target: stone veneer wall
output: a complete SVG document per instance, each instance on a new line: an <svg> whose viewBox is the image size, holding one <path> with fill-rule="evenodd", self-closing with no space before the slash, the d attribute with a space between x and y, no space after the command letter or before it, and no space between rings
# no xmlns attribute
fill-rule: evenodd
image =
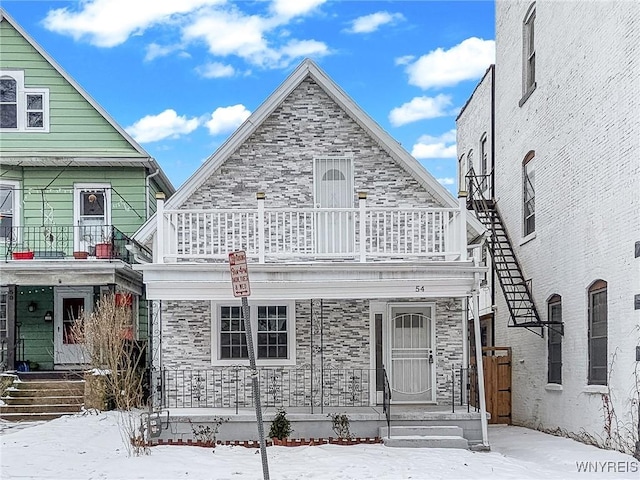
<svg viewBox="0 0 640 480"><path fill-rule="evenodd" d="M368 403L369 382L375 381L375 375L370 370L370 320L368 300L324 300L296 301L296 367L262 367L261 378L266 404L284 402L291 406L307 406L311 400L319 406L320 381L324 381L324 404L349 406ZM231 367L214 369L211 365L211 309L209 301L163 301L162 322L162 368L169 371L165 380L165 395L169 395L173 406L207 406L232 407L238 394L242 399L242 405L246 406L251 397L249 378L244 370L237 372ZM460 299L441 298L437 299L412 299L436 303L436 320L437 402L445 404L451 400L451 368L459 368L462 363L463 326L462 303ZM234 383L240 382L239 394ZM321 366L325 377L320 377Z"/></svg>
<svg viewBox="0 0 640 480"><path fill-rule="evenodd" d="M182 208L250 208L256 205L256 192L266 192L266 207L313 207L313 158L331 156L348 156L353 158L354 170L353 206L357 206L356 191L368 191L368 204L378 206L438 206L431 194L401 167L311 79L307 77L264 122L184 204Z"/></svg>

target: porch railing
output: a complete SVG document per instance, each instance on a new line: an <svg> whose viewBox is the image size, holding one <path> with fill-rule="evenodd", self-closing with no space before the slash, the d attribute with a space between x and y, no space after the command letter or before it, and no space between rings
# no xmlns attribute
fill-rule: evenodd
<svg viewBox="0 0 640 480"><path fill-rule="evenodd" d="M322 412L325 407L359 407L370 406L372 395L371 388L375 388L376 376L376 369L320 369L313 371L309 368L284 367L270 368L258 368L258 378L261 395L261 403L263 407L307 407L313 414L315 408ZM252 383L251 370L247 367L222 367L203 370L175 370L165 369L160 371L161 404L162 408L231 408L236 410L253 407Z"/></svg>
<svg viewBox="0 0 640 480"><path fill-rule="evenodd" d="M35 226L5 227L0 233L6 242L1 246L6 260L17 259L60 259L93 257L107 259L115 259L122 260L128 263L135 263L134 255L126 245L133 245L138 254L151 259L152 255L150 250L139 244L115 227L111 225L90 225L78 226L52 225L50 226Z"/></svg>
<svg viewBox="0 0 640 480"><path fill-rule="evenodd" d="M451 400L452 412L455 413L457 407L466 407L467 412L473 411L478 412L479 408L477 381L477 370L474 364L464 368L452 368L451 373Z"/></svg>
<svg viewBox="0 0 640 480"><path fill-rule="evenodd" d="M334 258L349 259L363 262L380 259L426 258L440 260L466 260L466 209L462 201L460 208L415 208L369 207L362 198L358 208L277 208L265 207L263 199L259 199L257 207L252 209L201 209L165 210L162 200L158 203L157 225L159 236L157 261L161 263L202 259L213 261L227 261L228 251L245 250L249 256L261 263L283 260L328 259Z"/></svg>

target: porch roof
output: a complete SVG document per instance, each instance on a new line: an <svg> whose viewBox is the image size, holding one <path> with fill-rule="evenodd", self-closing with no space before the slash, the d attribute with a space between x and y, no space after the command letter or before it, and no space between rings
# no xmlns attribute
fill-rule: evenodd
<svg viewBox="0 0 640 480"><path fill-rule="evenodd" d="M473 262L422 261L418 262L381 262L361 263L355 262L333 263L329 262L278 264L249 264L251 292L250 298L255 300L324 298L341 299L368 298L411 298L462 297L471 295L476 275L485 271L484 267L474 266ZM228 263L178 263L133 265L134 270L143 271L147 292L147 298L151 300L211 300L228 301L234 299L231 284L231 278Z"/></svg>

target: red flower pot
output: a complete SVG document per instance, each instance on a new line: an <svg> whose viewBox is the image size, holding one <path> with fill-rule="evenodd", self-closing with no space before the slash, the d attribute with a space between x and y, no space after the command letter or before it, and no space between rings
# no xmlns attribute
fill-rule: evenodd
<svg viewBox="0 0 640 480"><path fill-rule="evenodd" d="M34 257L34 252L30 251L26 251L22 252L13 252L11 257L15 260L33 259Z"/></svg>

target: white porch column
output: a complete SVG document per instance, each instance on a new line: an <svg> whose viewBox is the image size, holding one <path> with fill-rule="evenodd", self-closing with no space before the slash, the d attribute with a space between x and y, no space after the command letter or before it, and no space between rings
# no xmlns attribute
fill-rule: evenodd
<svg viewBox="0 0 640 480"><path fill-rule="evenodd" d="M258 255L259 259L258 260L260 264L265 264L265 220L264 203L266 196L264 192L257 192L256 196L258 204L257 209L258 207Z"/></svg>
<svg viewBox="0 0 640 480"><path fill-rule="evenodd" d="M459 221L458 226L459 230L458 235L459 233L460 261L466 261L468 257L467 256L467 216L466 201L467 193L464 191L460 191L458 195L459 201Z"/></svg>
<svg viewBox="0 0 640 480"><path fill-rule="evenodd" d="M366 204L367 192L358 192L359 206L359 244L360 262L366 262Z"/></svg>
<svg viewBox="0 0 640 480"><path fill-rule="evenodd" d="M156 263L164 263L165 246L164 211L165 194L162 192L156 192L156 228L157 250L157 254L155 257Z"/></svg>
<svg viewBox="0 0 640 480"><path fill-rule="evenodd" d="M481 334L479 314L479 279L477 279L476 284L472 293L474 329L477 375L478 389L480 406L482 437L482 443L484 447L489 448L488 433L488 424L487 417L484 378L481 338Z"/></svg>

